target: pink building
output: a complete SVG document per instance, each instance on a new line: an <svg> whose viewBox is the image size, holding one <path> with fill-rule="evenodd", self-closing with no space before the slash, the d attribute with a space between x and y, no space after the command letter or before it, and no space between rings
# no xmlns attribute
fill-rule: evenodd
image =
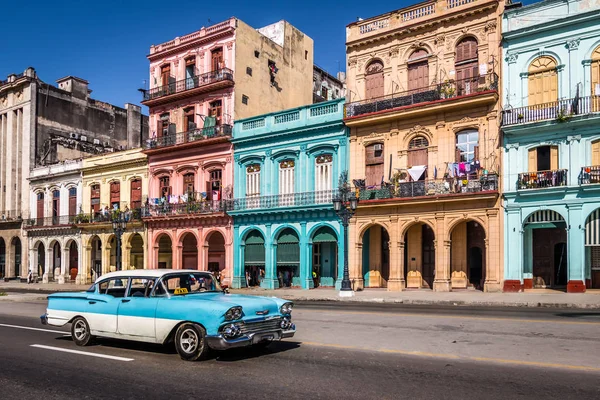
<svg viewBox="0 0 600 400"><path fill-rule="evenodd" d="M313 41L284 20L257 30L234 18L150 48L150 89L145 91L143 103L149 107L150 138L143 146L149 162L149 188L148 199L144 212L150 248L148 268L190 268L220 272L223 283L230 284L232 275L232 219L224 212L232 194L233 176L231 139L233 120L312 103Z"/></svg>

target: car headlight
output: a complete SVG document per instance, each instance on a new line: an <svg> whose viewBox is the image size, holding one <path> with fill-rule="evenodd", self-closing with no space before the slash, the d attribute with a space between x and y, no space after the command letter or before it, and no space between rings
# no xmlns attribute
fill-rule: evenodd
<svg viewBox="0 0 600 400"><path fill-rule="evenodd" d="M284 303L280 308L281 315L282 314L291 314L293 307L293 303L291 302L286 302L288 303Z"/></svg>
<svg viewBox="0 0 600 400"><path fill-rule="evenodd" d="M225 319L228 320L237 320L241 318L242 316L242 307L231 307L225 314Z"/></svg>

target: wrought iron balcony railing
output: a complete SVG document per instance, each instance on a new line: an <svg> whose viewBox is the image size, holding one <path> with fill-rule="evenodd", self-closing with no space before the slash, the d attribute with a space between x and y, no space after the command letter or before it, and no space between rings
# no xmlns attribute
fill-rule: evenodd
<svg viewBox="0 0 600 400"><path fill-rule="evenodd" d="M333 207L333 196L338 190L326 190L324 191L319 191L261 196L259 195L236 199L232 200L231 207L231 211L238 211L256 209L268 209L286 207L308 206L324 204Z"/></svg>
<svg viewBox="0 0 600 400"><path fill-rule="evenodd" d="M25 226L29 228L42 227L48 227L66 225L71 225L75 223L76 215L68 215L66 216L60 216L37 218L30 218L25 221Z"/></svg>
<svg viewBox="0 0 600 400"><path fill-rule="evenodd" d="M396 108L417 105L423 103L455 98L461 96L479 93L489 91L497 91L498 87L498 76L494 73L461 80L450 80L445 82L407 91L395 93L377 98L348 103L345 106L345 117L354 117L366 114L380 111L391 110Z"/></svg>
<svg viewBox="0 0 600 400"><path fill-rule="evenodd" d="M568 169L558 169L556 170L552 170L532 172L521 173L518 175L517 190L534 189L554 187L567 186L567 181Z"/></svg>
<svg viewBox="0 0 600 400"><path fill-rule="evenodd" d="M173 204L167 203L155 205L147 205L141 209L142 218L164 217L182 215L186 215L205 214L225 212L229 209L231 200L205 200L201 201L191 201Z"/></svg>
<svg viewBox="0 0 600 400"><path fill-rule="evenodd" d="M578 115L582 115L600 112L600 96L589 96L562 100L542 104L503 110L502 126L515 125L550 120L555 120L558 122L566 122L572 117Z"/></svg>
<svg viewBox="0 0 600 400"><path fill-rule="evenodd" d="M73 224L89 224L110 223L121 215L123 215L123 218L128 222L132 222L141 220L142 214L142 209L138 209L126 210L102 210L98 212L90 213L80 213L74 216L73 217Z"/></svg>
<svg viewBox="0 0 600 400"><path fill-rule="evenodd" d="M152 149L168 147L208 139L231 136L233 128L232 125L225 124L223 125L218 125L211 127L201 128L169 135L148 139L143 146L144 149Z"/></svg>
<svg viewBox="0 0 600 400"><path fill-rule="evenodd" d="M368 200L383 199L406 198L447 195L462 193L474 193L498 190L498 176L495 174L489 174L478 177L450 178L440 179L432 179L394 184L388 184L369 186L357 186L357 180L354 181L357 194L361 201Z"/></svg>
<svg viewBox="0 0 600 400"><path fill-rule="evenodd" d="M588 184L596 184L600 183L600 166L585 166L587 167L582 167L579 176L579 185Z"/></svg>
<svg viewBox="0 0 600 400"><path fill-rule="evenodd" d="M15 222L20 221L22 220L22 216L21 211L17 210L7 210L3 211L0 211L0 223L7 222Z"/></svg>
<svg viewBox="0 0 600 400"><path fill-rule="evenodd" d="M147 101L173 94L183 92L214 83L227 80L233 81L233 71L228 68L223 68L218 70L205 73L188 78L163 85L154 88L143 92L143 101Z"/></svg>

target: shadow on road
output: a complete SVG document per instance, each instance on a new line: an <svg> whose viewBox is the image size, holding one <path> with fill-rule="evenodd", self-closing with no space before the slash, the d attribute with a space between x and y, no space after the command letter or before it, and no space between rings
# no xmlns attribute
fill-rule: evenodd
<svg viewBox="0 0 600 400"><path fill-rule="evenodd" d="M591 317L600 317L600 312L574 312L570 313L556 313L555 316L560 317L574 318Z"/></svg>
<svg viewBox="0 0 600 400"><path fill-rule="evenodd" d="M267 347L252 347L252 346L233 349L222 352L213 352L212 358L219 362L232 362L255 358L272 354L275 354L299 348L300 342L281 341L279 342L274 342Z"/></svg>
<svg viewBox="0 0 600 400"><path fill-rule="evenodd" d="M177 354L173 344L162 345L156 344L132 341L104 338L96 338L89 347L94 347L99 346L138 351L160 354ZM71 336L62 336L57 338L57 340L72 341Z"/></svg>

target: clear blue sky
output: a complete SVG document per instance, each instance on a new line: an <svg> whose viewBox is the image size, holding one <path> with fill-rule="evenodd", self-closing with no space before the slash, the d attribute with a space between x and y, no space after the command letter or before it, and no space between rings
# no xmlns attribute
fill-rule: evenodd
<svg viewBox="0 0 600 400"><path fill-rule="evenodd" d="M34 67L42 80L54 84L56 79L70 74L89 80L93 98L122 106L126 102L139 104L142 95L136 89L143 87L143 81L149 77L147 56L150 45L164 42L234 16L257 28L285 19L314 39L315 63L334 75L338 70L338 61L341 70L345 70L345 26L360 17L366 18L410 5L419 1L397 0L362 1L354 0L254 1L233 0L229 1L197 1L177 2L173 1L103 0L64 1L30 0L13 10L3 6L0 36L0 81L9 74L22 72L28 66Z"/></svg>

